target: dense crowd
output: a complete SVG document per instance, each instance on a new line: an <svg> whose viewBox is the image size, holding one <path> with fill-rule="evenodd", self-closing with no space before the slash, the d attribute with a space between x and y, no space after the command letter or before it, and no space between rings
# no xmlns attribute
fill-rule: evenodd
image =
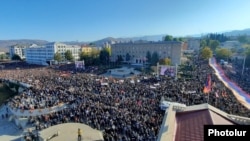
<svg viewBox="0 0 250 141"><path fill-rule="evenodd" d="M245 66L244 71L242 71L243 67L243 60L236 59L232 61L232 65L226 65L221 67L224 69L225 73L227 76L229 78L238 84L238 86L239 86L245 91L249 94L250 94L250 69L246 67Z"/></svg>
<svg viewBox="0 0 250 141"><path fill-rule="evenodd" d="M96 129L104 131L104 136L105 140L110 141L156 140L163 118L165 112L159 108L160 101L162 97L170 101L174 101L190 105L208 103L228 113L243 116L250 117L250 111L240 104L229 89L227 89L214 73L213 69L208 65L208 61L203 60L196 56L188 64L194 69L190 70L183 70L183 73L189 73L192 77L188 79L182 78L175 80L170 77L160 76L160 80L153 75L140 75L128 78L117 79L117 78L100 76L95 74L100 72L97 67L91 67L86 69L91 73L75 73L74 67L70 66L68 67L62 66L55 69L47 67L28 66L10 70L7 64L0 75L1 78L18 80L32 85L33 87L27 89L9 101L10 108L27 109L40 109L57 105L60 103L68 104L68 108L42 116L30 117L29 123L33 125L36 130L41 130L57 124L69 122L75 122L84 123ZM208 94L204 94L203 89L209 74L212 80L212 91Z"/></svg>

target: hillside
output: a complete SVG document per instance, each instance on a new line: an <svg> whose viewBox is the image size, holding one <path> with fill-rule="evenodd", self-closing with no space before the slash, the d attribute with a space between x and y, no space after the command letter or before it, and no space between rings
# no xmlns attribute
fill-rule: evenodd
<svg viewBox="0 0 250 141"><path fill-rule="evenodd" d="M48 43L48 41L43 40L39 40L25 39L22 39L18 40L0 40L0 51L8 52L10 46L18 44L27 45L33 44L42 45Z"/></svg>
<svg viewBox="0 0 250 141"><path fill-rule="evenodd" d="M233 36L246 35L250 35L250 28L242 30L235 30L227 32L225 32L223 33L227 36Z"/></svg>

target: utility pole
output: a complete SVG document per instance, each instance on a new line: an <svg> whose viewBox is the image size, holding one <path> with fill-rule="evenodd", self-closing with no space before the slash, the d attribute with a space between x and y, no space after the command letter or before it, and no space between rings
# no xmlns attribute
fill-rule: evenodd
<svg viewBox="0 0 250 141"><path fill-rule="evenodd" d="M243 63L242 75L243 75L245 67L245 63L246 55L245 55Z"/></svg>

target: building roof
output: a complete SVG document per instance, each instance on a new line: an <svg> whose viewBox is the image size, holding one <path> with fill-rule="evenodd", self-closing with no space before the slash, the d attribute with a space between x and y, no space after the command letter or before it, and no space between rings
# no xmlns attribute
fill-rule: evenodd
<svg viewBox="0 0 250 141"><path fill-rule="evenodd" d="M78 137L78 129L80 128L82 132L82 140L87 141L104 141L103 137L102 132L94 129L84 124L76 123L63 123L65 124L61 124L50 127L39 132L39 137L43 139L45 139L49 138L58 133L59 135L54 137L54 138L49 139L52 141L76 141Z"/></svg>
<svg viewBox="0 0 250 141"><path fill-rule="evenodd" d="M206 103L204 104L197 105L185 107L179 107L175 105L170 105L166 111L158 138L157 140L160 141L168 140L169 141L199 141L203 140L204 132L204 125L216 125L220 124L227 125L250 124L250 118L242 117L228 114Z"/></svg>
<svg viewBox="0 0 250 141"><path fill-rule="evenodd" d="M204 109L204 110L191 111L185 112L181 112L176 114L176 124L177 122L175 136L175 141L199 141L203 140L204 132L204 125L224 124L228 125L232 125L236 124L226 119L220 115L208 109Z"/></svg>

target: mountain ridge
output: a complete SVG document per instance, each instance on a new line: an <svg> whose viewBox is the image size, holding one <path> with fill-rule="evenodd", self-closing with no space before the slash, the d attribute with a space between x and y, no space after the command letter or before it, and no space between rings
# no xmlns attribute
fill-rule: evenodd
<svg viewBox="0 0 250 141"><path fill-rule="evenodd" d="M149 35L134 37L120 37L114 38L116 37L108 37L98 40L90 42L78 41L62 41L62 43L76 45L80 45L92 43L97 44L95 45L100 46L107 42L109 43L116 42L126 42L142 40L149 41L161 41L164 36L168 34L159 34L157 35ZM49 42L49 41L44 40L40 39L15 39L11 40L0 40L0 51L8 52L8 47L18 44L23 44L27 45L32 44L43 45ZM226 36L230 36L249 35L250 37L250 28L245 28L247 29L239 30L234 30L223 32L218 32L216 33L225 34ZM195 35L191 35L183 36L184 37L201 37L205 34L193 34ZM209 34L211 33L207 33L205 35Z"/></svg>

